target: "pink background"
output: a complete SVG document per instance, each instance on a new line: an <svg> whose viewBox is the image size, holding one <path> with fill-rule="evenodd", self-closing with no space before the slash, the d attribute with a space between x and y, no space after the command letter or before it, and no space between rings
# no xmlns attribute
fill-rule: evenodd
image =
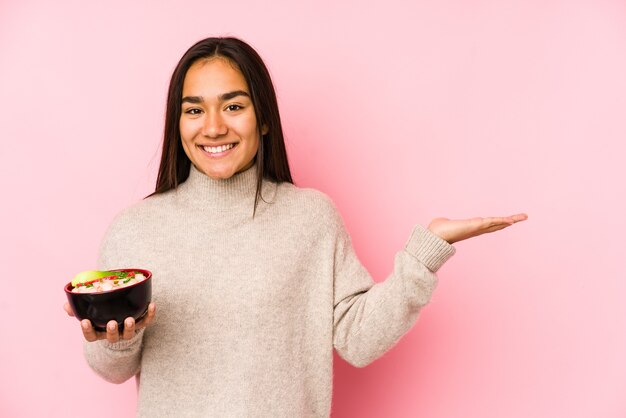
<svg viewBox="0 0 626 418"><path fill-rule="evenodd" d="M62 311L62 287L76 272L94 267L100 238L115 213L152 191L158 163L166 87L174 65L190 44L209 35L237 35L250 42L266 60L275 79L294 175L299 185L318 188L331 196L343 214L358 254L378 282L392 269L393 254L402 247L414 223L426 224L435 216L464 217L528 213L531 219L504 231L457 244L457 254L440 271L440 285L418 323L393 350L367 368L357 370L337 358L332 417L626 417L626 286L624 271L618 268L626 223L625 175L626 135L626 2L605 0L491 1L328 1L216 2L204 1L44 2L5 0L0 3L0 158L2 291L0 295L0 417L133 417L136 399L134 381L115 386L95 377L82 358L82 338L77 322Z"/></svg>

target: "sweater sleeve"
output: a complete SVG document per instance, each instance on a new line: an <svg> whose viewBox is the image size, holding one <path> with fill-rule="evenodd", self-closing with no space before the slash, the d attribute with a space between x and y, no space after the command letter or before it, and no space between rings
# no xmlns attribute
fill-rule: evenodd
<svg viewBox="0 0 626 418"><path fill-rule="evenodd" d="M455 252L454 247L418 224L414 229L404 248L396 254L393 271L385 281L376 284L357 258L343 223L339 217L335 244L334 265L334 326L333 341L335 349L344 360L357 367L363 367L375 360L389 349L410 329L417 319L421 308L428 303L437 282L436 272Z"/></svg>
<svg viewBox="0 0 626 418"><path fill-rule="evenodd" d="M107 381L114 383L122 383L134 376L140 371L140 364L144 329L140 329L131 340L121 340L116 343L109 343L106 339L93 342L84 342L84 354L88 364L94 372ZM120 225L119 216L109 228L102 242L98 262L98 269L105 270L119 268L123 259L123 251L118 244L123 236L124 227Z"/></svg>

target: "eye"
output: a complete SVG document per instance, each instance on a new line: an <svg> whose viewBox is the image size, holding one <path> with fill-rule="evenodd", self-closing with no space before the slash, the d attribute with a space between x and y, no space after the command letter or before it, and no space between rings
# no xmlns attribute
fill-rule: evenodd
<svg viewBox="0 0 626 418"><path fill-rule="evenodd" d="M242 106L235 104L231 104L226 107L227 112L228 111L236 111L242 109Z"/></svg>
<svg viewBox="0 0 626 418"><path fill-rule="evenodd" d="M196 108L190 108L186 110L184 110L184 113L191 115L197 115L201 113L201 110Z"/></svg>

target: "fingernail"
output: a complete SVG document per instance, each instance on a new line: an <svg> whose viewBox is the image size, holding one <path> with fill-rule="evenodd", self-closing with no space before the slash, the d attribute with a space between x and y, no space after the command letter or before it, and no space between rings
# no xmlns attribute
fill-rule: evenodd
<svg viewBox="0 0 626 418"><path fill-rule="evenodd" d="M133 321L129 319L128 318L125 322L125 326L127 327L131 327L133 325Z"/></svg>
<svg viewBox="0 0 626 418"><path fill-rule="evenodd" d="M88 324L87 320L83 320L85 321L81 321L81 325L84 330L88 330L89 328L89 322Z"/></svg>
<svg viewBox="0 0 626 418"><path fill-rule="evenodd" d="M110 331L114 331L116 327L115 324L110 324L109 323L108 328Z"/></svg>

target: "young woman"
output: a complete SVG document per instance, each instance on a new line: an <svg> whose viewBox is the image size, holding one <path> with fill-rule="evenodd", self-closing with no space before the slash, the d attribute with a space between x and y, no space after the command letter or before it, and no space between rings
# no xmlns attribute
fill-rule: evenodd
<svg viewBox="0 0 626 418"><path fill-rule="evenodd" d="M415 322L421 308L428 302L437 280L435 273L455 251L451 243L501 229L527 218L524 214L507 217L464 220L434 219L427 229L416 225L405 246L396 255L393 273L383 282L375 284L356 256L340 216L329 198L316 190L296 188L292 183L275 94L268 70L252 47L235 38L206 38L186 51L174 72L169 88L162 158L155 193L117 216L102 243L99 266L103 270L135 265L153 271L153 299L146 318L136 324L128 317L122 334L113 320L103 334L95 331L87 319L80 323L86 340L85 353L89 365L105 379L119 384L136 375L139 383L138 416L326 417L330 415L333 350L356 367L365 366L388 350Z"/></svg>

